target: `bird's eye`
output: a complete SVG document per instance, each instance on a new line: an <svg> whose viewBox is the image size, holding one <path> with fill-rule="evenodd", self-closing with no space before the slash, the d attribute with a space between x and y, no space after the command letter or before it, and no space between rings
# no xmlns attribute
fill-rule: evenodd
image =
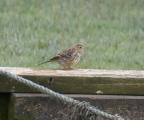
<svg viewBox="0 0 144 120"><path fill-rule="evenodd" d="M78 48L83 48L81 46Z"/></svg>

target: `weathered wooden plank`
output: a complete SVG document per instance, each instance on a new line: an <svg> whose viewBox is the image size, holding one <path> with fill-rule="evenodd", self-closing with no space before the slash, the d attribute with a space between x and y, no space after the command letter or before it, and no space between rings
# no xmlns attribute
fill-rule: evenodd
<svg viewBox="0 0 144 120"><path fill-rule="evenodd" d="M144 70L109 70L93 69L82 69L66 70L53 70L47 69L43 70L39 69L26 68L10 67L0 67L0 70L5 70L19 75L34 76L55 76L60 77L60 76L64 77L62 76L81 77L104 77L121 78L144 78Z"/></svg>
<svg viewBox="0 0 144 120"><path fill-rule="evenodd" d="M68 70L42 70L26 68L14 68L0 67L0 70L5 70L11 72L29 79L37 83L45 86L62 93L72 93L91 94L95 94L99 93L104 94L119 94L128 95L126 94L133 95L144 95L144 71L126 70L127 71L121 70L102 70L88 69ZM7 80L7 79L0 76L0 92L37 92L39 91L35 91L31 88L28 88L27 86L20 84L12 80Z"/></svg>
<svg viewBox="0 0 144 120"><path fill-rule="evenodd" d="M12 103L11 111L13 111L13 115L12 113L9 120L17 119L15 120L70 120L67 118L72 109L69 108L65 105L63 105L57 101L57 102L48 96L41 94L13 94L12 97L11 101L12 99L11 105ZM100 109L112 114L118 114L125 118L125 120L143 120L144 118L144 97L142 96L111 96L101 95L103 96L97 95L68 95L70 96L81 101L85 101L89 102L93 105L98 107ZM100 117L96 120L107 120Z"/></svg>
<svg viewBox="0 0 144 120"><path fill-rule="evenodd" d="M0 120L7 120L8 116L8 111L9 101L10 95L8 94L0 93Z"/></svg>

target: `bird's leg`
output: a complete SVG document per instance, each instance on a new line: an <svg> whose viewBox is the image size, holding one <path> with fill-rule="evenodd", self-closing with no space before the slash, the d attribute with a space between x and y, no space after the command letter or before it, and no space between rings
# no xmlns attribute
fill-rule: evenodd
<svg viewBox="0 0 144 120"><path fill-rule="evenodd" d="M64 67L63 65L63 70L72 70L71 66L65 65Z"/></svg>

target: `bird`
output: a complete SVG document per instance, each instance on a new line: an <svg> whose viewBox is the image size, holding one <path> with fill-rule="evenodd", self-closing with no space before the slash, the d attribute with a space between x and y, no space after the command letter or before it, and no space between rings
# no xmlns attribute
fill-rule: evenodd
<svg viewBox="0 0 144 120"><path fill-rule="evenodd" d="M72 66L78 63L79 62L83 52L83 45L81 44L77 44L73 46L72 47L65 50L59 53L50 59L46 61L39 63L39 65L40 65L50 62L57 62L62 68L63 69L72 69Z"/></svg>

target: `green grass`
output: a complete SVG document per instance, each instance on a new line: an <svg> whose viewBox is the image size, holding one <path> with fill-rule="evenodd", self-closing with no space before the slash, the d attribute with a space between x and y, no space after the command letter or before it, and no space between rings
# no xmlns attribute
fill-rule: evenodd
<svg viewBox="0 0 144 120"><path fill-rule="evenodd" d="M36 64L55 55L58 51L68 47L74 44L81 42L85 44L85 53L81 62L75 67L82 68L87 68L110 69L144 69L144 4L144 0L77 0L0 0L0 65L3 66L30 67L49 68L53 68L58 67L54 64L47 64L40 66L36 66Z"/></svg>

